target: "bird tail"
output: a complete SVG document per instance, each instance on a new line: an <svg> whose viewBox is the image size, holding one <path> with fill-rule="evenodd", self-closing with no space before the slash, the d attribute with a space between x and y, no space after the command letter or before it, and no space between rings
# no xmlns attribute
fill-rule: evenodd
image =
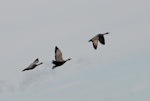
<svg viewBox="0 0 150 101"><path fill-rule="evenodd" d="M87 42L91 42L93 40L91 39Z"/></svg>
<svg viewBox="0 0 150 101"><path fill-rule="evenodd" d="M56 64L56 61L54 60L51 62L54 64Z"/></svg>
<svg viewBox="0 0 150 101"><path fill-rule="evenodd" d="M58 66L53 66L52 69L54 69Z"/></svg>

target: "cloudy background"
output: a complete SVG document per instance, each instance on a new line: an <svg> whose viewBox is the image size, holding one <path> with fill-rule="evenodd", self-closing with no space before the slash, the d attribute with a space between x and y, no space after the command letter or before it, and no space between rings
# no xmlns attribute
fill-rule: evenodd
<svg viewBox="0 0 150 101"><path fill-rule="evenodd" d="M0 101L150 101L150 64L149 62L150 58L150 9L150 0L123 0L125 1L117 0L0 0L0 75ZM51 62L54 58L54 49L56 45L62 50L64 59L71 57L73 59L62 66L62 67L51 70L52 65ZM99 45L97 50L93 50L92 43L88 43L88 40L100 32L102 33L109 32L111 33L105 36L106 42L106 46ZM21 72L21 71L37 58L44 63L44 64L31 71Z"/></svg>

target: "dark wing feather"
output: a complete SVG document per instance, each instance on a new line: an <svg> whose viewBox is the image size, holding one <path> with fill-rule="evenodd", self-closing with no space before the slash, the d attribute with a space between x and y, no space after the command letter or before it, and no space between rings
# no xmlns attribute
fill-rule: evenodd
<svg viewBox="0 0 150 101"><path fill-rule="evenodd" d="M38 57L36 60L35 59L33 63L38 63L39 61Z"/></svg>
<svg viewBox="0 0 150 101"><path fill-rule="evenodd" d="M99 36L99 39L100 43L104 45L105 44L105 40L103 35Z"/></svg>

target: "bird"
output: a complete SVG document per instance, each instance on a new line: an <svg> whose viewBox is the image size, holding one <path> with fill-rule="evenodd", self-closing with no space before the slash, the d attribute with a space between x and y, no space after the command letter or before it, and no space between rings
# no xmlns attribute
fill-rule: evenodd
<svg viewBox="0 0 150 101"><path fill-rule="evenodd" d="M102 34L100 33L98 34L88 41L88 42L92 42L93 44L93 48L96 50L97 49L98 41L103 45L105 45L105 42L104 35L109 34L109 32L107 32Z"/></svg>
<svg viewBox="0 0 150 101"><path fill-rule="evenodd" d="M34 60L28 67L21 71L31 70L38 66L39 65L43 64L43 62L40 62L39 64L39 59L38 58Z"/></svg>
<svg viewBox="0 0 150 101"><path fill-rule="evenodd" d="M72 59L70 58L69 58L65 60L63 60L63 58L61 50L56 46L55 47L55 60L52 60L52 63L55 65L51 68L54 69L57 67L62 65L68 61Z"/></svg>

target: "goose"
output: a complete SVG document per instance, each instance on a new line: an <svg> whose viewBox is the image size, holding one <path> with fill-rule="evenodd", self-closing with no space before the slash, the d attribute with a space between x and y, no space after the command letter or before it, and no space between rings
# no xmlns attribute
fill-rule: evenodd
<svg viewBox="0 0 150 101"><path fill-rule="evenodd" d="M97 49L98 41L103 45L105 45L105 42L104 35L109 34L109 32L107 32L103 34L98 34L88 41L90 42L94 43L93 44L94 49L96 50Z"/></svg>
<svg viewBox="0 0 150 101"><path fill-rule="evenodd" d="M70 58L69 58L65 60L63 60L62 53L60 49L56 46L55 47L55 60L54 60L51 62L55 65L51 68L54 69L57 67L62 65L66 62L72 59Z"/></svg>
<svg viewBox="0 0 150 101"><path fill-rule="evenodd" d="M38 66L39 65L44 64L41 62L42 63L38 63L39 61L38 57L35 61L34 59L34 62L29 65L28 67L21 71L31 70Z"/></svg>

